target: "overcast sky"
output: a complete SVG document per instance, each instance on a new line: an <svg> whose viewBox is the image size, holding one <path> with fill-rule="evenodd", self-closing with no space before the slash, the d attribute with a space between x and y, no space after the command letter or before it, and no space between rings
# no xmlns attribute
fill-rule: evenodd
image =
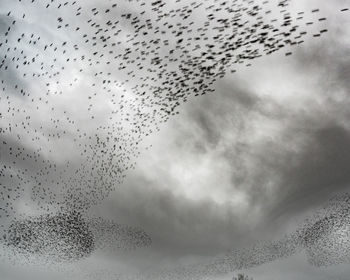
<svg viewBox="0 0 350 280"><path fill-rule="evenodd" d="M241 64L236 67L237 72L216 81L213 87L215 91L203 96L191 97L179 107L179 114L171 117L169 121L159 125L160 129L144 139L138 156L134 160L137 168L126 172L126 177L105 200L87 210L88 217L100 217L143 229L152 239L152 246L130 250L97 250L89 257L74 263L54 265L50 268L15 265L4 259L0 265L0 280L41 279L113 279L146 272L160 275L160 270L187 269L209 263L233 250L244 250L260 242L277 241L294 232L305 220L327 204L331 197L350 190L350 95L350 16L338 12L350 3L346 1L294 0L289 8L291 13L319 8L322 16L328 17L326 23L316 23L314 29L328 27L328 32L320 38L305 37L305 44L293 47L293 56L285 56L284 50L253 60L251 68ZM88 86L94 82L93 72L103 68L100 64L96 69L81 74L77 69L66 69L61 79L66 81L75 77L80 78L75 87L62 86L63 97L51 97L50 102L55 102L55 113L45 108L32 115L32 129L42 126L42 132L47 135L52 127L52 119L64 119L63 110L69 111L80 128L89 134L100 133L96 127L110 124L106 108L113 110L113 105L100 94L94 101L94 119L79 107L89 106L85 94L93 91ZM325 267L316 267L309 263L305 249L289 256L242 271L258 280L277 279L306 279L311 280L346 279L350 273L347 263ZM28 149L36 150L40 146L44 155L60 167L69 161L72 171L84 161L72 140L80 134L67 123L67 138L48 142L22 140ZM54 38L56 22L32 8L27 28L57 41L66 39ZM0 71L1 78L10 85L12 81L39 98L42 87L30 79L19 79L20 70ZM18 215L40 213L25 190L15 204ZM0 31L5 30L7 10L20 11L20 4L5 0L0 3ZM0 99L0 127L17 122L16 118L6 114L9 105L4 97ZM34 112L35 107L30 100L11 95L11 105L25 108L29 112ZM233 272L215 273L207 279L232 280ZM124 85L119 85L119 90L134 96L130 89L138 82L132 79ZM27 168L34 174L39 167L28 161L16 166L19 170ZM88 0L80 5L106 7L110 2ZM0 134L1 139L15 143L16 133ZM1 164L11 164L4 153L0 158ZM94 164L86 161L85 170L91 168ZM67 33L67 38L73 41L75 37ZM4 48L0 47L1 57L5 54ZM50 180L56 178L54 174L48 174ZM6 226L10 222L5 219L2 223ZM80 143L89 143L87 139L82 139ZM137 9L130 4L130 11Z"/></svg>

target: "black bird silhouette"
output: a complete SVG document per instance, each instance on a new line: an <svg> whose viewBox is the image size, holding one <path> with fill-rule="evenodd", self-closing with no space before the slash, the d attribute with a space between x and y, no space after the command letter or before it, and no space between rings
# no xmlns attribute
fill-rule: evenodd
<svg viewBox="0 0 350 280"><path fill-rule="evenodd" d="M235 71L240 64L252 67L255 59L286 49L286 56L292 55L291 49L314 37L320 37L329 30L324 26L327 17L319 17L317 24L323 25L319 33L308 36L308 27L313 24L313 13L322 13L319 9L295 14L288 10L289 1L222 0L214 1L142 1L127 0L118 2L100 1L93 7L86 1L5 1L0 4L7 12L0 14L0 71L1 75L0 112L0 202L1 235L8 233L5 239L9 247L30 254L48 254L52 258L77 259L81 256L87 256L93 251L94 237L84 215L91 206L101 203L125 178L136 167L137 158L145 147L145 138L160 130L161 125L179 113L179 107L193 97L214 93L214 82ZM31 199L30 206L44 215L21 219L15 204L27 197ZM150 240L140 233L125 230L124 234L141 246L149 244ZM118 225L104 224L105 236L111 231L118 231ZM69 231L80 236L78 240L71 239ZM56 231L58 226L66 229L62 234ZM79 243L78 247L73 247L73 241ZM58 248L63 241L66 247Z"/></svg>

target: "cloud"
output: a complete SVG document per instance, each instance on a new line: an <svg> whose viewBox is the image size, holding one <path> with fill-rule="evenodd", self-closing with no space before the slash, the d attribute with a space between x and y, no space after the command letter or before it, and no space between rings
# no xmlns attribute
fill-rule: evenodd
<svg viewBox="0 0 350 280"><path fill-rule="evenodd" d="M294 230L303 215L327 200L331 193L348 189L350 154L347 148L349 140L349 85L348 81L349 60L347 19L335 14L344 3L340 1L326 3L304 2L292 4L291 13L321 5L322 10L330 16L329 33L318 41L311 40L293 49L293 56L287 58L283 52L254 60L254 68L238 64L236 74L227 76L214 84L215 91L205 96L189 98L179 109L181 113L162 127L161 131L145 139L143 145L153 144L152 148L138 156L139 150L129 145L140 139L130 138L130 121L124 121L137 107L133 90L138 84L139 78L131 79L116 70L114 65L104 65L105 58L98 59L90 70L79 72L89 61L80 58L91 51L104 52L102 41L94 48L84 47L75 52L71 50L57 57L57 62L50 71L55 53L51 47L42 58L46 70L53 75L57 69L63 72L58 85L51 83L49 88L40 82L20 85L39 93L27 98L11 98L11 104L3 103L0 110L6 112L7 108L21 113L14 116L4 113L3 123L15 130L23 139L19 141L0 134L15 149L25 149L26 154L40 153L42 162L28 159L17 166L20 170L29 169L25 176L28 187L36 190L35 201L25 198L26 207L16 205L18 212L35 211L37 204L48 208L54 194L58 203L69 199L68 208L74 206L74 202L86 208L105 197L110 191L97 192L104 182L112 188L119 187L104 203L89 210L89 214L108 217L118 222L143 228L153 239L152 247L138 253L120 256L112 253L107 256L100 252L93 256L94 265L76 264L77 267L103 267L114 261L123 269L135 272L144 268L157 270L159 266L174 267L183 263L196 263L231 249L244 248L255 241L274 239ZM49 13L40 13L43 8L31 10L32 17L22 21L26 31L39 31L56 44L68 41L73 44L81 39L74 33L57 32L57 22L51 18ZM137 156L137 169L128 173L126 181L122 184L123 178L111 176L108 172L98 177L88 172L103 162L106 167L108 155L117 155L119 150L130 153L132 162ZM103 140L111 136L105 128L111 128L121 144L116 151L110 143L90 149L96 142L96 135ZM79 60L63 70L59 69L73 52ZM23 76L9 73L5 78L10 87ZM125 20L120 36L127 41L130 24ZM127 5L116 12L138 13L137 7ZM47 90L54 94L35 104L30 100L46 94ZM22 125L28 111L34 112L30 126ZM105 4L90 1L84 4L90 10L96 5L103 10ZM71 18L70 12L63 12L63 18L72 24L78 23ZM6 156L2 153L1 163L12 162L6 151ZM110 113L120 110L120 101L126 108L123 114ZM117 91L109 91L108 80L117 87ZM50 163L57 166L56 171L44 169ZM18 15L23 14L17 4L11 3ZM90 26L83 24L82 33L91 32ZM99 15L101 23L109 20L108 15ZM26 51L35 53L38 49L31 45ZM125 165L117 163L118 170L124 171ZM40 19L49 23L45 26L38 24ZM315 30L324 25L315 22ZM39 138L33 142L27 135ZM139 71L141 79L147 71ZM91 106L91 112L81 110ZM29 69L37 71L34 63ZM42 187L37 187L36 182L42 182ZM128 93L124 100L119 96ZM80 154L85 149L91 152Z"/></svg>

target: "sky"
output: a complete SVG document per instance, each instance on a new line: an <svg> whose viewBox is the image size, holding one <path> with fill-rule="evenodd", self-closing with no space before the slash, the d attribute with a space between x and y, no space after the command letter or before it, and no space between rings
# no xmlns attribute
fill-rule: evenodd
<svg viewBox="0 0 350 280"><path fill-rule="evenodd" d="M88 13L77 20L73 16L79 6L86 10L96 7L103 10L112 5L111 1L81 1L72 8L61 8L45 13L45 5L25 1L4 1L0 3L1 58L6 58L5 33L12 20L16 18L13 37L8 37L31 58L39 52L38 63L16 68L14 63L0 69L1 79L5 88L0 99L1 152L0 156L2 197L14 197L8 205L3 198L1 208L13 207L6 218L0 217L2 234L17 220L29 220L42 215L74 210L81 211L89 226L95 225L94 238L99 245L86 257L72 261L55 262L47 266L40 258L50 258L44 254L37 259L31 254L23 256L3 241L0 268L0 280L41 279L111 280L116 279L232 279L233 275L242 272L258 280L277 279L349 279L349 221L345 218L331 227L324 238L320 228L316 228L312 245L305 245L293 235L333 211L339 214L349 203L332 203L332 197L349 192L350 172L349 80L350 68L350 16L339 11L349 6L347 1L292 0L286 8L293 16L299 11L307 11L307 20L315 20L308 33L327 28L328 32L318 38L308 34L303 43L254 59L248 68L243 62L234 66L236 73L227 73L213 82L213 91L197 96L191 95L177 107L179 114L167 116L161 112L155 117L140 121L140 109L145 114L163 105L146 102L157 100L153 86L160 84L161 78L149 81L144 89L149 99L140 101L139 93L144 77L153 77L144 69L140 71L132 60L126 71L120 70L120 60L105 64L114 54L108 54L102 43L94 47L87 44L74 51L72 47L56 56L53 49L46 52L32 44L17 42L17 35L34 33L38 43L44 40L58 46L67 41L69 46L82 42L78 34L57 28L59 16L71 26L79 24L82 34L90 34ZM125 12L140 13L142 1L122 1L113 16L101 13L91 19L101 22L117 19L121 22L119 37L122 43L115 47L115 54L128 47L133 28L121 15ZM152 6L146 8L146 15L153 19L153 15L177 5L192 5L190 1L165 1L166 5L153 12ZM205 13L200 9L192 11L193 28L203 25ZM160 58L175 43L174 35L166 32L162 36L172 42L159 48ZM110 141L93 142L97 139L117 137L121 152L117 153ZM15 162L6 145L26 151ZM49 243L57 242L57 237L45 234L45 221L38 228ZM89 68L88 56L96 50L106 56L93 60L94 65ZM169 25L183 21L179 12L165 21ZM164 67L167 71L176 70L180 62L171 60ZM97 91L92 85L114 78L113 85L102 83ZM27 155L38 154L43 161L38 163ZM277 1L271 1L272 12L278 14ZM87 58L70 63L65 59L84 56ZM144 125L136 135L132 130L140 123ZM333 247L320 251L321 246L331 242ZM204 32L210 37L218 31L212 29ZM45 68L41 74L38 67L42 59ZM23 174L18 182L10 174ZM20 96L19 87L31 94ZM9 60L18 51L10 49ZM105 229L95 220L106 221ZM327 17L327 22L317 21L319 17ZM205 5L221 3L208 0ZM270 252L274 244L278 244L274 253ZM22 74L35 72L38 77ZM216 18L220 18L222 11L216 11ZM143 62L152 69L153 62ZM176 49L180 56L185 48ZM57 70L58 83L53 82ZM89 175L98 180L91 183ZM11 172L2 166L12 166ZM19 191L9 190L19 185ZM116 175L111 174L113 170L121 171ZM144 241L146 234L151 243ZM321 11L311 13L316 7ZM286 56L287 50L294 53ZM23 12L27 17L20 19Z"/></svg>

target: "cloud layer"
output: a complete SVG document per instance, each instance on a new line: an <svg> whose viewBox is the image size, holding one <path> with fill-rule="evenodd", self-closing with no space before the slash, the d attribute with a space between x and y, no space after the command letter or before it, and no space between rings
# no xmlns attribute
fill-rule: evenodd
<svg viewBox="0 0 350 280"><path fill-rule="evenodd" d="M230 41L220 28L204 30L205 18L216 7L205 9L192 3L147 4L145 15L173 15L142 27L132 15L138 15L144 8L140 1L120 3L117 9L112 10L113 3L88 0L80 5L72 1L55 10L35 3L0 3L0 10L13 12L3 12L0 18L0 31L3 35L1 84L3 94L0 100L1 198L5 206L0 209L2 232L16 224L13 220L41 217L46 213L53 215L76 208L87 216L101 247L89 259L77 261L67 275L79 279L111 279L145 272L158 278L160 268L172 272L169 279L180 279L208 277L203 271L212 271L210 278L234 270L229 266L238 261L227 258L218 265L215 261L226 253L236 250L241 261L245 251L256 250L252 244L266 248L279 242L288 249L288 256L305 247L289 243L283 237L294 232L306 216L326 202L332 195L349 189L350 141L349 112L349 18L339 11L347 4L342 0L325 3L311 0L291 1L285 8L273 2L266 4L272 11L271 18L285 9L296 18L302 10L308 14L298 28L303 32L307 21L312 21L302 44L291 46L263 57L254 57L251 67L248 62L224 65L234 73L222 75L220 66L212 74L198 74L194 63L203 56L200 66L203 73L211 59L200 53L211 48L204 38L223 34L224 39L211 42L219 45ZM163 21L184 33L192 25L198 36L190 32L182 39L197 38L202 47L186 46L172 33L162 33ZM92 30L98 32L101 26L117 32L120 43L107 36L94 42ZM185 99L170 101L164 81L171 82L170 91L177 89L189 92ZM326 265L334 263L316 259L326 253L307 248L306 253L313 264ZM155 32L140 35L147 43L130 40L137 24L143 32ZM236 268L241 269L266 262L270 258L261 256ZM120 250L126 243L128 247L149 245L152 238L152 246L133 252ZM213 89L205 95L195 96L202 83ZM20 278L5 264L2 269L11 280ZM197 85L185 85L191 75L204 80ZM336 240L347 234L348 228L344 227L333 233ZM144 52L145 61L137 66L137 48ZM244 14L237 22L253 24L255 20ZM6 40L19 43L8 51L3 48ZM332 258L339 264L348 257L348 252ZM219 10L209 22L222 18L228 15ZM126 55L125 61L119 57L118 64L107 63L120 54ZM320 248L330 240L321 236L316 247ZM180 68L186 80L178 81L175 75ZM174 59L181 55L187 58L185 66ZM177 43L174 58L165 56ZM317 38L311 35L327 28L328 32ZM105 43L113 44L113 55L104 47ZM16 68L16 57L27 66ZM115 18L121 18L117 29L113 29ZM205 7L222 3L205 1ZM157 37L167 41L160 48ZM76 13L81 13L81 23L75 20ZM161 78L166 74L173 75L170 80ZM169 98L169 108L161 104ZM79 27L76 33L66 31ZM155 118L153 114L153 109L159 110ZM268 12L263 19L270 20ZM75 46L90 39L87 44ZM277 252L272 259L280 258ZM101 221L90 217L102 217ZM319 12L310 12L319 7ZM318 19L327 17L327 22Z"/></svg>

